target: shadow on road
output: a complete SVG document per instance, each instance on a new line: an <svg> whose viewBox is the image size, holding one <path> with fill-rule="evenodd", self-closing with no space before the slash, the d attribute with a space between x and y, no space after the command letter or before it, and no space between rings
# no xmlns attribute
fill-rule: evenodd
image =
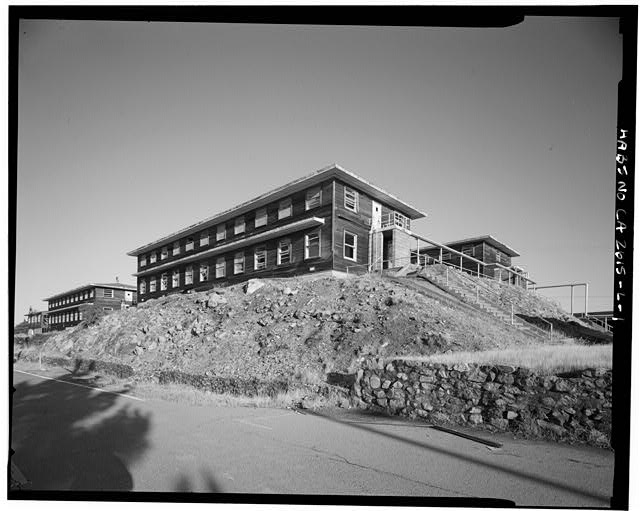
<svg viewBox="0 0 640 511"><path fill-rule="evenodd" d="M384 425L378 421L372 422L351 421L333 416L321 414L307 409L304 413L323 419L366 431L373 434L382 436L396 440L424 450L455 458L470 464L473 464L502 473L539 484L547 486L551 489L560 490L584 497L595 499L600 501L607 506L609 505L609 499L600 494L592 493L565 483L561 481L554 480L534 474L505 467L493 462L482 460L431 444L410 439L402 436L387 432L381 431L368 425L373 424ZM371 414L365 414L365 416L374 417L377 415ZM386 424L395 426L397 424Z"/></svg>
<svg viewBox="0 0 640 511"><path fill-rule="evenodd" d="M180 475L175 483L173 491L178 492L197 492L216 493L220 493L221 491L213 476L209 470L205 468L201 468L200 473L201 478L204 482L204 486L202 488L185 474Z"/></svg>
<svg viewBox="0 0 640 511"><path fill-rule="evenodd" d="M12 448L15 452L13 459L30 482L32 490L102 490L127 491L133 489L133 481L128 466L142 455L148 447L146 438L150 428L150 416L136 409L134 403L123 403L126 399L110 393L94 391L80 386L49 380L44 380L36 383L22 382L14 386L12 417ZM59 379L71 382L81 373L77 371Z"/></svg>

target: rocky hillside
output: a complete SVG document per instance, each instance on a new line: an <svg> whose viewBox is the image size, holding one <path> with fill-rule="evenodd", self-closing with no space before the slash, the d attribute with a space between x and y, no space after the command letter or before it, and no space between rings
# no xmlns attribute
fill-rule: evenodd
<svg viewBox="0 0 640 511"><path fill-rule="evenodd" d="M328 372L355 372L363 356L424 355L447 351L493 349L538 342L507 325L497 322L492 317L425 296L397 283L378 277L367 276L344 279L324 276L254 280L247 283L193 294L173 295L143 303L137 307L115 312L67 331L50 336L40 348L43 353L127 363L140 372L174 369L191 373L273 380L284 378L310 383L324 381Z"/></svg>

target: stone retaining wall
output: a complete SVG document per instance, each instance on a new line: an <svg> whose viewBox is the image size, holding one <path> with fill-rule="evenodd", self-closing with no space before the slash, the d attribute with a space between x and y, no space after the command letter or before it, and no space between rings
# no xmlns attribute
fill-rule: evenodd
<svg viewBox="0 0 640 511"><path fill-rule="evenodd" d="M582 442L610 448L611 426L611 391L612 375L610 370L592 369L556 376L538 375L526 369L507 366L481 366L473 364L442 364L402 361L367 360L359 371L352 389L355 399L363 406L390 414L424 419L437 424L455 424L481 428L493 431L506 431L527 437L543 437L561 441Z"/></svg>

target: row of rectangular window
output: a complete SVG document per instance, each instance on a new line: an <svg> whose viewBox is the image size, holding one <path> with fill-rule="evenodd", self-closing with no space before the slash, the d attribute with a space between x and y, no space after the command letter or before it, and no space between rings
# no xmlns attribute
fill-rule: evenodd
<svg viewBox="0 0 640 511"><path fill-rule="evenodd" d="M343 234L343 258L357 262L357 235L345 230ZM305 260L320 256L320 233L316 232L305 236ZM278 243L277 256L277 265L292 263L291 244L289 240L283 240ZM262 246L254 249L254 270L267 269L267 254L266 247ZM234 257L234 274L242 274L245 270L245 252L237 252ZM224 278L226 274L226 260L223 256L216 259L215 278ZM200 265L199 282L206 282L209 278L209 266L203 263ZM193 285L193 265L185 268L185 280L184 285ZM180 287L180 271L176 268L172 273L172 288ZM160 280L160 290L165 291L168 287L168 273L163 273ZM157 288L156 279L152 277L149 282L149 292L156 292ZM141 281L140 286L140 294L146 294L146 281Z"/></svg>
<svg viewBox="0 0 640 511"><path fill-rule="evenodd" d="M305 235L305 259L318 258L321 252L320 239L320 231ZM277 265L289 264L293 262L291 241L287 238L279 241L277 249ZM259 246L254 251L254 270L267 269L267 251L265 246ZM245 270L245 252L237 252L234 256L233 275L242 274ZM216 259L215 268L215 279L226 277L226 258L222 256ZM205 282L209 280L209 266L203 262L199 268L199 282ZM180 273L178 269L173 269L171 282L173 288L180 287ZM185 268L185 285L193 284L193 265ZM160 280L160 291L168 290L168 273L162 273ZM149 293L156 292L157 288L156 278L152 277L149 281ZM139 288L140 294L145 294L147 290L147 281L141 280Z"/></svg>
<svg viewBox="0 0 640 511"><path fill-rule="evenodd" d="M475 246L463 246L461 251L462 251L463 254L469 256L475 256Z"/></svg>
<svg viewBox="0 0 640 511"><path fill-rule="evenodd" d="M322 197L322 190L320 186L307 191L305 201L305 211L320 206ZM292 202L291 198L287 198L280 201L278 209L278 221L292 216ZM257 209L255 219L255 228L263 227L267 225L267 207ZM245 217L242 216L235 219L234 224L234 235L244 234L246 228ZM216 232L216 242L226 240L226 228L225 224L217 225ZM200 235L200 247L209 246L209 235L208 231L203 231ZM187 237L185 245L185 253L194 249L194 241L193 237ZM172 248L172 255L179 255L181 252L180 241L174 241ZM164 246L160 251L160 260L168 259L168 246ZM157 252L150 252L148 264L153 264L157 262ZM147 255L142 255L139 259L139 266L144 268L147 264ZM355 195L357 205L357 192L352 191ZM345 207L346 205L346 194L345 196Z"/></svg>
<svg viewBox="0 0 640 511"><path fill-rule="evenodd" d="M78 321L82 321L83 317L83 311L70 312L58 315L52 315L49 320L50 324L57 324Z"/></svg>
<svg viewBox="0 0 640 511"><path fill-rule="evenodd" d="M464 246L461 251L463 255L474 257L476 256L476 246ZM496 262L499 263L506 261L505 256L497 250L496 252ZM442 256L442 261L448 261L452 259L452 254L449 252L444 252Z"/></svg>
<svg viewBox="0 0 640 511"><path fill-rule="evenodd" d="M50 307L56 307L88 299L93 298L93 290L88 290L83 292L72 295L56 300L50 302ZM111 291L111 297L113 297L113 290L109 290L105 290L105 297L107 292L107 291Z"/></svg>
<svg viewBox="0 0 640 511"><path fill-rule="evenodd" d="M88 290L81 293L77 293L61 299L50 302L50 307L56 307L80 301L89 299L94 297L94 290ZM114 289L103 289L103 296L106 298L114 298Z"/></svg>
<svg viewBox="0 0 640 511"><path fill-rule="evenodd" d="M58 324L84 320L83 319L83 311L75 311L73 312L69 312L57 315L51 315L49 320L51 324ZM113 307L102 307L103 311L108 312L113 311Z"/></svg>

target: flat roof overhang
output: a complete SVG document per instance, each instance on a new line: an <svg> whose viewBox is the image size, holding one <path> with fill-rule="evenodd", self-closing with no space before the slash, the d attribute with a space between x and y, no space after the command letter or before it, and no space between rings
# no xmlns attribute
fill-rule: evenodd
<svg viewBox="0 0 640 511"><path fill-rule="evenodd" d="M172 242L182 237L196 233L201 230L226 221L242 214L252 209L262 207L272 202L330 179L338 179L365 192L374 199L389 205L412 220L425 217L428 215L389 193L358 176L334 164L320 170L291 182L255 198L180 230L130 251L127 255L134 256Z"/></svg>
<svg viewBox="0 0 640 511"><path fill-rule="evenodd" d="M110 284L94 283L90 283L72 289L61 293L58 293L47 298L42 299L43 301L47 301L63 296L83 290L92 288L97 287L102 287L112 289L118 289L128 291L137 291L137 287L132 285L122 284Z"/></svg>
<svg viewBox="0 0 640 511"><path fill-rule="evenodd" d="M221 245L199 253L168 262L158 266L132 274L136 277L142 276L181 264L195 261L229 251L271 239L275 237L279 237L305 229L323 225L325 222L323 218L313 217L295 222L267 231L235 241Z"/></svg>
<svg viewBox="0 0 640 511"><path fill-rule="evenodd" d="M499 241L491 235L485 235L466 239L451 241L443 244L447 246L455 245L473 243L483 241L499 249L511 257L516 257L521 255L516 251L507 245Z"/></svg>

